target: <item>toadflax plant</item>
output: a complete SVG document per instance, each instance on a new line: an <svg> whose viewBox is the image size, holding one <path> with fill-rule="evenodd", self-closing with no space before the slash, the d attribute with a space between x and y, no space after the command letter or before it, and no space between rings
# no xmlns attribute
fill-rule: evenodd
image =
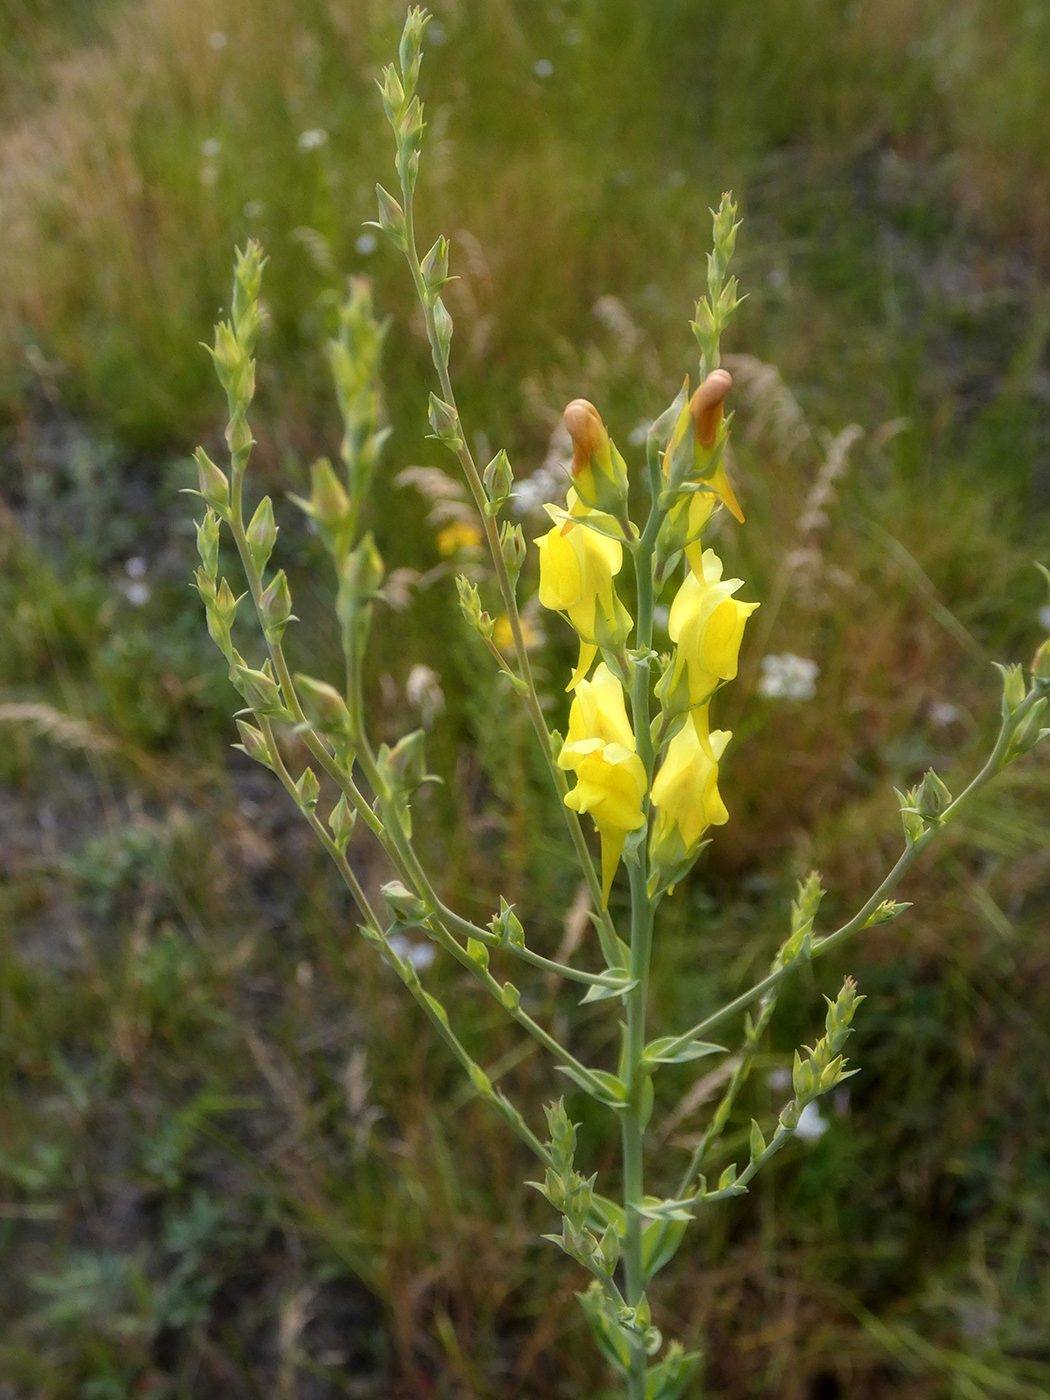
<svg viewBox="0 0 1050 1400"><path fill-rule="evenodd" d="M647 1025L655 915L728 813L719 789L719 767L732 735L710 725L718 689L734 678L743 631L758 603L744 601L703 534L716 510L744 519L725 470L730 376L719 364L720 337L738 304L736 279L728 274L739 224L728 195L715 214L707 285L692 326L700 351L699 388L685 386L649 429L644 462L629 470L595 407L579 398L564 410L573 449L571 484L538 545L539 604L564 616L579 638L566 737L550 732L532 672L519 603L519 580L528 549L520 524L499 523L514 481L504 452L480 470L469 450L449 375L453 323L440 295L448 279L449 244L442 236L419 258L413 201L424 121L416 90L427 14L414 8L380 87L396 143L400 201L379 186L379 227L405 256L422 307L438 382L428 407L432 432L457 460L478 509L504 616L496 626L472 581L458 579L461 608L528 713L591 898L595 940L589 967L563 964L535 952L513 908L504 901L485 927L450 908L421 863L413 841L412 799L428 777L421 730L390 746L372 743L362 697L369 627L385 572L365 519L370 486L388 430L380 426L377 374L383 337L365 283L353 282L328 354L344 426L340 470L324 459L312 466L310 498L299 500L332 558L345 677L342 689L294 670L284 646L293 606L285 571L270 569L277 534L270 497L245 520L244 481L253 443L249 421L264 258L256 242L237 255L230 319L217 325L212 359L228 400L229 472L198 450L199 493L208 507L198 526L198 586L212 634L244 705L237 720L243 751L275 773L334 862L357 904L363 936L395 972L484 1098L534 1153L540 1170L535 1186L561 1221L548 1237L591 1276L579 1302L628 1400L673 1400L684 1392L698 1360L674 1340L666 1346L651 1317L647 1287L709 1204L739 1194L791 1137L805 1108L851 1074L843 1052L860 998L851 978L829 1003L823 1036L795 1054L792 1098L772 1124L752 1123L748 1157L709 1182L704 1169L733 1109L786 977L863 929L892 920L906 907L891 898L906 871L977 790L1049 732L1040 726L1050 685L1050 642L1038 653L1027 681L1020 665L1003 669L1002 724L987 763L956 799L933 772L900 798L905 844L900 859L856 915L833 932L815 932L822 887L815 873L800 885L787 937L764 978L721 1009L679 1032L651 1038ZM459 1039L452 1014L423 984L398 934L416 928L465 969L526 1036L536 1039L571 1086L606 1107L619 1130L623 1157L619 1182L603 1190L576 1157L576 1130L560 1097L545 1108L545 1132L493 1084ZM646 1135L661 1067L729 1054L708 1037L743 1022L736 1068L687 1165L676 1179L647 1179ZM617 1063L587 1065L530 1013L510 972L517 965L580 983L583 1003L605 1002L621 1028ZM222 529L233 535L265 646L263 661L245 659L232 638L240 600L217 570ZM381 845L392 868L380 908L371 902L346 853L357 822ZM630 889L630 925L617 927L607 907L610 888L622 866ZM670 654L653 650L654 606L668 598ZM645 509L632 515L632 483L644 487ZM289 764L304 744L312 760L301 772ZM587 825L597 831L600 860L592 860ZM320 773L339 797L322 804Z"/></svg>

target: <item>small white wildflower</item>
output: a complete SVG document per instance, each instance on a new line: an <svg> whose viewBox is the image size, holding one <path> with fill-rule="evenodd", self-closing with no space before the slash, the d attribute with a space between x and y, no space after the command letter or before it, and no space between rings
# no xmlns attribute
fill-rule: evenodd
<svg viewBox="0 0 1050 1400"><path fill-rule="evenodd" d="M323 128L312 128L302 132L298 139L298 146L301 151L305 152L317 149L323 146L328 141L328 134Z"/></svg>
<svg viewBox="0 0 1050 1400"><path fill-rule="evenodd" d="M209 186L213 185L217 182L218 176L218 169L214 164L206 163L202 168L200 174L200 181L202 185Z"/></svg>
<svg viewBox="0 0 1050 1400"><path fill-rule="evenodd" d="M147 570L147 562L143 556L135 556L128 559L125 564L125 570L130 579L141 579L145 577Z"/></svg>
<svg viewBox="0 0 1050 1400"><path fill-rule="evenodd" d="M764 697L797 700L807 700L815 697L815 682L819 672L818 665L813 660L788 653L781 655L768 655L762 658L761 664L762 674L758 683L758 693Z"/></svg>
<svg viewBox="0 0 1050 1400"><path fill-rule="evenodd" d="M651 425L651 420L642 419L638 423L630 432L628 436L628 442L633 446L645 445Z"/></svg>
<svg viewBox="0 0 1050 1400"><path fill-rule="evenodd" d="M1044 605L1039 611L1038 615L1040 624L1044 631L1050 631L1050 605Z"/></svg>
<svg viewBox="0 0 1050 1400"><path fill-rule="evenodd" d="M541 78L545 78L551 76L553 69L553 63L548 59L538 59L534 65L534 71L537 76Z"/></svg>
<svg viewBox="0 0 1050 1400"><path fill-rule="evenodd" d="M425 943L417 943L400 933L394 933L389 937L388 942L391 949L400 960L409 962L418 971L423 971L433 963L436 955L433 947Z"/></svg>
<svg viewBox="0 0 1050 1400"><path fill-rule="evenodd" d="M224 32L216 30L211 33L208 40L209 46L215 51L220 51L226 47L228 42L226 34Z"/></svg>
<svg viewBox="0 0 1050 1400"><path fill-rule="evenodd" d="M670 610L669 606L663 604L654 606L653 613L653 620L656 627L663 631L667 630L669 623Z"/></svg>
<svg viewBox="0 0 1050 1400"><path fill-rule="evenodd" d="M943 727L953 723L961 717L961 710L956 706L946 701L935 701L930 704L929 711L929 716L931 723L938 727Z"/></svg>
<svg viewBox="0 0 1050 1400"><path fill-rule="evenodd" d="M129 603L135 607L144 606L150 599L151 591L147 583L135 581L126 585L125 595Z"/></svg>
<svg viewBox="0 0 1050 1400"><path fill-rule="evenodd" d="M378 245L376 237L372 234L367 232L360 235L355 242L355 249L357 253L363 256L369 255L375 251Z"/></svg>
<svg viewBox="0 0 1050 1400"><path fill-rule="evenodd" d="M257 200L249 200L243 207L243 213L246 218L253 219L260 217L263 212L263 206L261 202Z"/></svg>
<svg viewBox="0 0 1050 1400"><path fill-rule="evenodd" d="M568 27L564 33L564 41L568 44L575 45L581 42L583 36L581 30L576 27Z"/></svg>
<svg viewBox="0 0 1050 1400"><path fill-rule="evenodd" d="M216 138L209 138L202 142L200 149L202 155L208 158L213 158L218 155L221 148L221 142Z"/></svg>
<svg viewBox="0 0 1050 1400"><path fill-rule="evenodd" d="M409 704L420 713L424 728L429 728L434 719L444 711L445 701L438 673L424 664L417 664L412 667L406 680L405 691Z"/></svg>
<svg viewBox="0 0 1050 1400"><path fill-rule="evenodd" d="M767 1084L772 1090L781 1092L792 1088L792 1074L790 1070L784 1067L777 1067L770 1070L767 1075Z"/></svg>
<svg viewBox="0 0 1050 1400"><path fill-rule="evenodd" d="M816 1141L826 1132L829 1126L828 1122L821 1114L815 1102L809 1102L802 1110L795 1131L796 1135L804 1141Z"/></svg>

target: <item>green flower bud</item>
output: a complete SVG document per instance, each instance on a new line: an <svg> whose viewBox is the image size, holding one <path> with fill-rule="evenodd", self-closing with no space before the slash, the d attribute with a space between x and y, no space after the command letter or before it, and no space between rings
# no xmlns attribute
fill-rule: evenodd
<svg viewBox="0 0 1050 1400"><path fill-rule="evenodd" d="M994 662L1002 677L1003 685L1003 712L1004 718L1009 718L1025 699L1026 689L1022 667L1018 665L1004 666Z"/></svg>
<svg viewBox="0 0 1050 1400"><path fill-rule="evenodd" d="M279 641L289 620L292 620L292 602L285 571L280 569L261 596L259 606L264 629L267 640L272 642Z"/></svg>
<svg viewBox="0 0 1050 1400"><path fill-rule="evenodd" d="M261 715L283 719L289 718L282 700L280 689L272 677L264 671L252 669L236 662L230 669L230 680L245 699L251 708Z"/></svg>
<svg viewBox="0 0 1050 1400"><path fill-rule="evenodd" d="M354 831L357 819L357 813L349 807L345 794L341 794L338 802L332 811L328 819L328 824L334 841L341 854L344 853Z"/></svg>
<svg viewBox="0 0 1050 1400"><path fill-rule="evenodd" d="M446 403L431 392L429 403L428 418L433 431L432 436L443 443L453 452L458 452L463 446L459 417L456 409Z"/></svg>
<svg viewBox="0 0 1050 1400"><path fill-rule="evenodd" d="M214 583L217 575L217 567L220 536L220 520L210 505L202 521L197 524L197 547L202 563L204 575Z"/></svg>
<svg viewBox="0 0 1050 1400"><path fill-rule="evenodd" d="M388 905L398 922L410 926L419 926L428 916L429 912L424 902L410 891L402 882L395 880L385 884L380 888Z"/></svg>
<svg viewBox="0 0 1050 1400"><path fill-rule="evenodd" d="M526 545L521 525L504 522L500 534L501 551L512 589L516 588L521 569L526 557Z"/></svg>
<svg viewBox="0 0 1050 1400"><path fill-rule="evenodd" d="M458 575L456 582L460 605L468 624L485 640L491 639L495 623L488 613L482 610L478 588L463 575Z"/></svg>
<svg viewBox="0 0 1050 1400"><path fill-rule="evenodd" d="M262 272L267 260L262 253L262 247L255 239L248 241L244 250L237 250L233 290L232 317L235 336L246 354L250 356L254 349L261 320L258 305L258 299L261 288Z"/></svg>
<svg viewBox="0 0 1050 1400"><path fill-rule="evenodd" d="M508 499L513 488L513 474L506 452L501 450L490 462L482 474L490 511L494 515L498 513Z"/></svg>
<svg viewBox="0 0 1050 1400"><path fill-rule="evenodd" d="M295 675L294 682L301 707L308 721L314 728L327 735L343 737L349 735L351 728L350 714L344 697L330 684L301 673Z"/></svg>
<svg viewBox="0 0 1050 1400"><path fill-rule="evenodd" d="M1050 681L1050 639L1046 639L1039 647L1033 660L1031 668L1033 679L1042 682Z"/></svg>
<svg viewBox="0 0 1050 1400"><path fill-rule="evenodd" d="M198 492L208 504L216 509L223 518L227 518L230 504L230 492L228 478L211 460L203 448L198 447L194 454L194 460L198 468Z"/></svg>
<svg viewBox="0 0 1050 1400"><path fill-rule="evenodd" d="M291 499L307 515L316 522L321 538L338 563L342 560L351 546L354 523L354 514L349 496L327 458L322 458L311 465L311 493L308 501L292 494Z"/></svg>
<svg viewBox="0 0 1050 1400"><path fill-rule="evenodd" d="M512 906L501 896L499 914L493 917L488 926L492 933L499 937L501 942L516 947L523 947L525 942L524 931L520 921L517 917ZM548 1123L551 1115L548 1111Z"/></svg>
<svg viewBox="0 0 1050 1400"><path fill-rule="evenodd" d="M442 289L449 281L448 270L449 246L448 240L444 236L440 236L422 260L421 268L427 304L433 305L439 296Z"/></svg>
<svg viewBox="0 0 1050 1400"><path fill-rule="evenodd" d="M951 793L935 772L929 769L917 791L917 805L920 815L927 821L938 821L950 805L952 800Z"/></svg>
<svg viewBox="0 0 1050 1400"><path fill-rule="evenodd" d="M467 947L468 954L475 963L483 969L487 969L489 962L489 950L486 945L472 938L469 937Z"/></svg>
<svg viewBox="0 0 1050 1400"><path fill-rule="evenodd" d="M454 327L453 321L441 298L437 297L434 302L434 315L435 329L441 363L447 367L449 360L450 348Z"/></svg>
<svg viewBox="0 0 1050 1400"><path fill-rule="evenodd" d="M256 568L261 575L265 569L273 550L277 534L271 498L267 495L260 502L246 531L246 535L250 552Z"/></svg>
<svg viewBox="0 0 1050 1400"><path fill-rule="evenodd" d="M233 746L272 771L275 771L275 763L266 738L259 730L239 718L236 722L242 740L242 744Z"/></svg>
<svg viewBox="0 0 1050 1400"><path fill-rule="evenodd" d="M505 982L501 989L501 999L504 1006L509 1012L519 1008L521 993L511 982Z"/></svg>
<svg viewBox="0 0 1050 1400"><path fill-rule="evenodd" d="M311 768L307 767L299 780L295 785L295 792L300 808L307 812L314 812L320 793L319 783Z"/></svg>
<svg viewBox="0 0 1050 1400"><path fill-rule="evenodd" d="M377 183L376 188L378 203L378 222L371 225L380 229L400 251L406 252L408 247L405 215L400 203L381 186Z"/></svg>

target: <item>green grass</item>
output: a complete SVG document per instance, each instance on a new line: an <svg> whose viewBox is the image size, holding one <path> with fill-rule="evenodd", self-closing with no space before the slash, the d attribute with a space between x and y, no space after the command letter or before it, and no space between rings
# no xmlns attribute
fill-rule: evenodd
<svg viewBox="0 0 1050 1400"><path fill-rule="evenodd" d="M7 8L0 37L12 73L0 146L0 201L10 217L0 260L0 362L5 420L0 565L3 880L0 973L0 1389L37 1396L598 1395L606 1381L586 1348L569 1267L536 1237L550 1225L520 1151L466 1094L456 1071L356 937L345 897L276 788L230 753L234 699L187 584L193 553L184 448L221 420L203 340L227 293L232 242L255 232L267 242L271 326L260 347L259 486L301 489L310 456L338 445L320 346L345 271L369 272L380 310L394 316L386 362L391 468L440 458L422 436L428 362L396 257L355 247L391 158L370 78L397 38L399 6L148 3ZM997 706L991 660L1026 659L1039 640L1044 587L1028 561L1049 556L1045 508L1044 150L1038 133L1050 29L1031 8L972 4L790 5L528 6L439 7L447 41L425 59L430 145L420 201L426 230L453 236L455 359L465 421L511 451L519 475L539 464L562 404L581 392L596 400L621 444L692 368L686 319L701 283L706 208L728 184L742 197L741 278L751 297L730 347L780 367L780 392L737 366L737 477L749 522L722 531L717 546L764 605L726 715L738 737L723 785L734 818L667 913L658 1004L676 1026L760 969L781 937L793 880L815 865L826 873L831 919L868 890L899 841L893 793L933 763L954 789L983 753ZM712 1213L706 1234L660 1278L667 1327L706 1348L709 1397L940 1399L1049 1390L1046 1055L1047 766L1037 754L988 797L914 887L915 910L791 992L725 1146L778 1102L767 1076L818 1023L819 994L852 970L869 998L858 1016L851 1095L818 1143L792 1147L748 1200ZM446 782L422 813L426 845L462 908L486 912L505 889L552 953L575 890L524 728L504 721L509 702L461 631L447 576L374 631L375 703L391 738L415 723L403 690L410 659L435 667L447 696L430 748ZM333 648L319 547L280 501L281 549L302 617L295 663L320 671ZM427 569L440 561L421 502L383 479L375 522L388 565ZM864 428L821 531L797 523L833 432L856 420ZM754 694L761 654L790 651L819 662L816 699L775 703ZM688 1082L670 1076L654 1122L666 1124L669 1175L704 1110L672 1120ZM556 1092L537 1056L503 1067L518 1097L534 1105ZM554 625L541 657L555 708L571 644ZM497 1061L512 1048L478 1005L464 1033ZM129 601L132 558L146 560L147 601ZM581 1025L580 1053L607 1056L596 1022ZM579 1104L587 1150L607 1166L598 1128ZM453 972L435 969L443 997L461 999ZM299 135L319 128L329 140L303 152Z"/></svg>

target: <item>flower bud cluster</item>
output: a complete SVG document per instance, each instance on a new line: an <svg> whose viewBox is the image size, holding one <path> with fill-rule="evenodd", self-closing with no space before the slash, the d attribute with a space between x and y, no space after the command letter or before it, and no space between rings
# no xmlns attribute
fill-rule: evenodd
<svg viewBox="0 0 1050 1400"><path fill-rule="evenodd" d="M805 1058L796 1050L792 1075L794 1096L780 1113L779 1124L782 1129L794 1130L807 1104L857 1072L844 1068L848 1062L841 1052L850 1034L852 1020L858 1006L865 998L857 994L856 983L847 976L835 1001L825 998L828 1005L824 1035L811 1050L807 1048Z"/></svg>
<svg viewBox="0 0 1050 1400"><path fill-rule="evenodd" d="M594 1175L586 1179L574 1170L576 1126L568 1120L563 1100L544 1108L551 1137L548 1144L551 1160L542 1183L530 1182L563 1217L562 1234L544 1236L556 1243L570 1256L592 1271L611 1277L619 1260L621 1245L620 1231L611 1223L599 1238L588 1224L592 1212Z"/></svg>

